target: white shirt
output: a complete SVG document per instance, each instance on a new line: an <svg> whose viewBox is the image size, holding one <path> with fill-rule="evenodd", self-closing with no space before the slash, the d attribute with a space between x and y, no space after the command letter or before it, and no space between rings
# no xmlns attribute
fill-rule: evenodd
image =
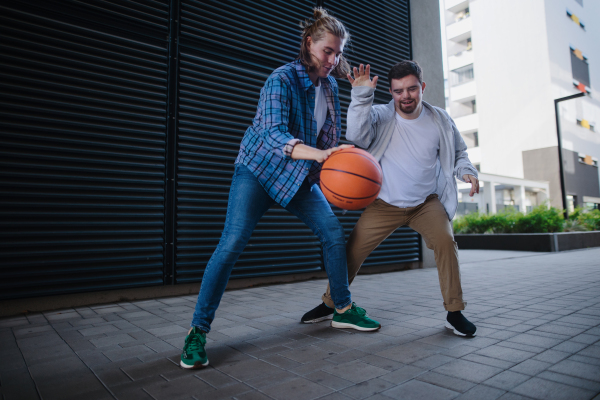
<svg viewBox="0 0 600 400"><path fill-rule="evenodd" d="M427 108L423 107L420 116L413 120L404 119L396 112L396 128L391 140L380 161L383 171L383 183L379 198L392 205L403 208L416 206L424 202L427 196L437 191L436 174L440 144L439 130L434 121L432 113Z"/></svg>
<svg viewBox="0 0 600 400"><path fill-rule="evenodd" d="M316 120L317 124L317 135L319 134L323 126L326 119L327 113L327 103L325 95L322 89L322 85L319 78L319 86L315 86L315 103L314 116Z"/></svg>

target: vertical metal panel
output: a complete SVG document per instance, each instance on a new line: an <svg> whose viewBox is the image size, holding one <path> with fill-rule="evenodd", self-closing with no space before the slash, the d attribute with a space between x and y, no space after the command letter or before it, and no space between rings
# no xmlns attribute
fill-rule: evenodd
<svg viewBox="0 0 600 400"><path fill-rule="evenodd" d="M352 67L362 64L371 64L371 74L380 76L375 94L374 104L387 104L391 99L388 89L387 73L394 64L403 59L411 59L410 21L409 0L378 0L369 2L367 8L363 1L340 1L324 0L324 6L343 22L351 33L351 42L344 52ZM386 239L366 260L363 267L386 265L408 262L419 261L421 256L421 245L420 236L409 227L401 227ZM347 80L339 81L343 128L345 133L347 111L350 101L351 86ZM360 216L361 211L349 211L343 216L341 210L335 209L336 214L342 221L348 236ZM362 12L357 13L358 8Z"/></svg>
<svg viewBox="0 0 600 400"><path fill-rule="evenodd" d="M180 67L180 96L178 146L177 193L176 282L199 281L209 259L217 245L224 224L231 177L240 142L256 111L260 89L271 72L278 67L294 60L299 50L300 35L299 22L311 15L314 3L310 1L230 1L226 2L182 0L181 16ZM274 206L260 221L232 274L233 278L294 273L322 269L320 245L316 236L297 218L278 206Z"/></svg>
<svg viewBox="0 0 600 400"><path fill-rule="evenodd" d="M96 0L29 0L5 2L0 7L0 20L2 59L0 63L0 127L1 233L0 298L20 297L163 284L163 272L166 88L168 1Z"/></svg>

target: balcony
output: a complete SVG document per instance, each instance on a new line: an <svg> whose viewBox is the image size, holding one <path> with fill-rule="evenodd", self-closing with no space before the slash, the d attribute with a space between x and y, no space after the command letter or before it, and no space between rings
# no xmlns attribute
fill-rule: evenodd
<svg viewBox="0 0 600 400"><path fill-rule="evenodd" d="M461 134L466 134L478 131L479 125L479 121L477 112L472 114L466 115L461 117L455 118L454 121L458 129Z"/></svg>
<svg viewBox="0 0 600 400"><path fill-rule="evenodd" d="M470 17L467 17L446 27L446 35L448 39L456 42L460 42L465 40L471 37L472 25L472 21Z"/></svg>
<svg viewBox="0 0 600 400"><path fill-rule="evenodd" d="M469 3L468 0L445 0L445 9L451 12L455 13L464 9L467 8Z"/></svg>
<svg viewBox="0 0 600 400"><path fill-rule="evenodd" d="M448 66L449 70L454 70L461 67L471 64L473 64L474 60L474 55L472 50L468 51L463 51L452 56L448 57Z"/></svg>
<svg viewBox="0 0 600 400"><path fill-rule="evenodd" d="M465 83L461 85L451 87L450 92L450 101L460 102L462 103L469 102L476 98L477 90L476 83L473 79L472 81Z"/></svg>

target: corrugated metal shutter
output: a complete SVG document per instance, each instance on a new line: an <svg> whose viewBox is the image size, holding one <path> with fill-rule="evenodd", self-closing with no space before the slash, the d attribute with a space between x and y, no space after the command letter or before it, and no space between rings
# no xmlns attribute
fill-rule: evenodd
<svg viewBox="0 0 600 400"><path fill-rule="evenodd" d="M353 67L362 63L371 65L371 74L379 77L374 104L387 104L391 98L388 90L387 73L394 64L403 59L411 59L410 17L409 8L409 0L390 1L384 0L371 1L365 8L365 2L324 0L324 6L345 23L351 34L351 45L343 51ZM386 239L366 260L362 267L386 265L408 262L419 261L421 252L420 236L409 227L401 227ZM347 80L339 81L343 131L346 129L346 114L350 100L351 86ZM340 210L336 210L336 214L342 220L348 236L360 216L361 211L349 212L343 216Z"/></svg>
<svg viewBox="0 0 600 400"><path fill-rule="evenodd" d="M163 284L166 102L167 72L168 1L96 0L31 0L6 2L0 7L0 28L2 32L0 119L2 145L0 151L2 196L0 200L1 210L2 265L0 269L0 298L20 297Z"/></svg>
<svg viewBox="0 0 600 400"><path fill-rule="evenodd" d="M176 282L199 281L209 259L218 243L225 219L228 195L235 160L241 139L255 114L260 90L270 73L276 68L295 59L299 48L299 21L310 15L314 3L307 1L254 1L205 2L190 0L183 0L181 10L179 129L178 135L177 190ZM234 278L265 275L275 275L320 270L322 266L320 244L316 236L298 218L276 205L260 221L248 245L236 264L232 274Z"/></svg>
<svg viewBox="0 0 600 400"><path fill-rule="evenodd" d="M255 114L260 89L268 76L274 69L294 59L299 49L299 22L311 15L314 3L309 1L205 2L182 0L181 16L179 121L177 171L176 282L199 281L209 259L217 245L224 224L229 187L234 163L242 136ZM232 278L265 275L277 275L323 269L320 246L317 239L302 222L279 206L274 206L262 219L232 273ZM408 31L402 24L409 17L406 2L383 8L398 15L386 17L397 26L390 28L381 22L382 12L375 6L376 13L366 19L352 14L348 6L326 2L325 6L333 11L349 25L355 36L354 53L357 57L367 54L378 58L372 62L385 71L397 58L384 52L386 48L397 49L408 57L410 50ZM419 237L411 229L400 228L369 258L368 266L419 260ZM361 212L351 212L343 216L337 213L349 233ZM349 98L349 85L340 83L348 86L342 95L342 110L346 111ZM386 38L374 51L370 45L370 38ZM384 89L379 89L378 101L385 97Z"/></svg>

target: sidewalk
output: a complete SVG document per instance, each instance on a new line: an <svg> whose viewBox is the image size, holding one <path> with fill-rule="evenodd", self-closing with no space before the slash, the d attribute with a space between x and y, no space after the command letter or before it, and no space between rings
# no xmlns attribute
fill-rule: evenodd
<svg viewBox="0 0 600 400"><path fill-rule="evenodd" d="M311 325L299 324L301 315L318 304L326 282L322 280L277 285L226 292L214 322L207 349L211 366L191 372L178 367L180 353L195 304L195 296L189 296L89 307L0 319L0 393L3 399L125 399L196 399L201 400L320 399L474 399L600 400L600 248L560 253L529 253L469 250L461 251L463 289L468 303L465 315L478 326L477 337L468 340L454 335L444 328L444 313L436 269L428 269L359 276L351 288L354 300L384 325L378 333L365 333L332 329L327 322Z"/></svg>

